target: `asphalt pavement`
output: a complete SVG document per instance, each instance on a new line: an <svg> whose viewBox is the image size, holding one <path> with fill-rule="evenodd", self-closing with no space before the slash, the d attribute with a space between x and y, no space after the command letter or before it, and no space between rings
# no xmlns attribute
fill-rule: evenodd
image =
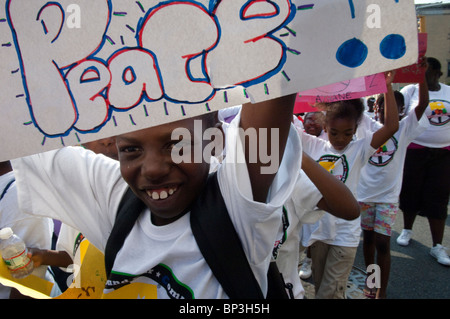
<svg viewBox="0 0 450 319"><path fill-rule="evenodd" d="M400 211L395 222L391 239L391 269L387 295L388 299L450 299L450 267L439 264L429 253L432 245L431 236L427 218L417 216L413 229L413 237L408 246L401 246L397 244L396 240L403 228L403 213ZM362 238L356 256L354 266L350 275L347 287L347 297L350 299L360 299L364 298L362 291L364 285L365 271L366 267L364 263L362 248ZM447 254L450 254L450 218L447 218L444 235L443 246L448 248ZM306 298L314 299L313 293L312 278L303 282L306 292Z"/></svg>

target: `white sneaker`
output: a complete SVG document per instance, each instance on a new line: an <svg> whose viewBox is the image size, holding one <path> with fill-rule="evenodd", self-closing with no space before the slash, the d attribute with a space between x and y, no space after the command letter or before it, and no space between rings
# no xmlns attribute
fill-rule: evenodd
<svg viewBox="0 0 450 319"><path fill-rule="evenodd" d="M303 279L307 279L312 276L312 271L311 267L312 263L312 259L307 257L306 256L303 260L299 273L300 278Z"/></svg>
<svg viewBox="0 0 450 319"><path fill-rule="evenodd" d="M409 243L412 237L412 230L403 229L400 235L397 239L397 243L402 246L407 246Z"/></svg>
<svg viewBox="0 0 450 319"><path fill-rule="evenodd" d="M430 252L431 256L432 256L437 259L438 263L442 264L443 265L450 266L450 259L446 252L446 248L439 244L437 244L437 245L431 248Z"/></svg>

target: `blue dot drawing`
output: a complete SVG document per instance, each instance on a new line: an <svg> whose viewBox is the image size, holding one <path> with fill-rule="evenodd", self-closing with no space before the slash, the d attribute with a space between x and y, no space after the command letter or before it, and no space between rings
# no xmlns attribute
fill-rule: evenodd
<svg viewBox="0 0 450 319"><path fill-rule="evenodd" d="M337 61L343 65L351 68L355 68L363 64L367 57L368 53L368 49L366 45L360 40L356 38L354 38L344 42L337 50L336 57Z"/></svg>
<svg viewBox="0 0 450 319"><path fill-rule="evenodd" d="M404 37L398 34L389 34L381 41L380 46L380 51L383 56L384 57L388 59L398 59L404 56L406 52L406 45Z"/></svg>

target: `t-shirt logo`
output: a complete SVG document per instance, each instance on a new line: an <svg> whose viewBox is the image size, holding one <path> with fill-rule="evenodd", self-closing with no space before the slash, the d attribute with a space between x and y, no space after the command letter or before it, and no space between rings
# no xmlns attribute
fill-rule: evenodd
<svg viewBox="0 0 450 319"><path fill-rule="evenodd" d="M140 275L133 275L112 271L105 286L105 291L113 291L106 294L113 297L122 296L124 291L127 294L131 294L136 298L147 299L150 297L157 298L156 287L161 287L165 289L169 298L172 299L195 299L194 294L191 288L179 281L168 266L163 264L159 264L147 272ZM143 276L150 279L157 283L157 285L150 284L142 281Z"/></svg>
<svg viewBox="0 0 450 319"><path fill-rule="evenodd" d="M384 144L373 154L369 160L369 163L375 166L384 166L388 164L393 158L398 148L398 142L396 138L392 137Z"/></svg>
<svg viewBox="0 0 450 319"><path fill-rule="evenodd" d="M450 104L448 103L450 102L444 100L431 100L429 104L429 107L431 111L432 112L428 114L428 118L431 125L437 126L441 126L446 124L450 122L450 113L449 115L446 105Z"/></svg>
<svg viewBox="0 0 450 319"><path fill-rule="evenodd" d="M279 249L282 245L287 239L287 230L289 226L290 225L287 211L284 205L282 211L283 212L282 217L283 234L281 239L276 241L274 245L274 250L273 248L272 256L273 260L276 260L278 255Z"/></svg>
<svg viewBox="0 0 450 319"><path fill-rule="evenodd" d="M323 155L317 162L334 176L343 182L345 182L348 176L348 163L345 155L340 156L332 155Z"/></svg>

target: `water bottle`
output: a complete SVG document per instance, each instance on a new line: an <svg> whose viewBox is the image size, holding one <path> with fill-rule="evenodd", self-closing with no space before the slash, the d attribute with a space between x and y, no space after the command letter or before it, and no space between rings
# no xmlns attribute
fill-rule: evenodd
<svg viewBox="0 0 450 319"><path fill-rule="evenodd" d="M23 278L29 275L34 269L33 262L27 255L28 252L25 244L21 238L14 234L11 228L7 227L0 230L0 250L4 261L10 271L11 275L15 278Z"/></svg>

